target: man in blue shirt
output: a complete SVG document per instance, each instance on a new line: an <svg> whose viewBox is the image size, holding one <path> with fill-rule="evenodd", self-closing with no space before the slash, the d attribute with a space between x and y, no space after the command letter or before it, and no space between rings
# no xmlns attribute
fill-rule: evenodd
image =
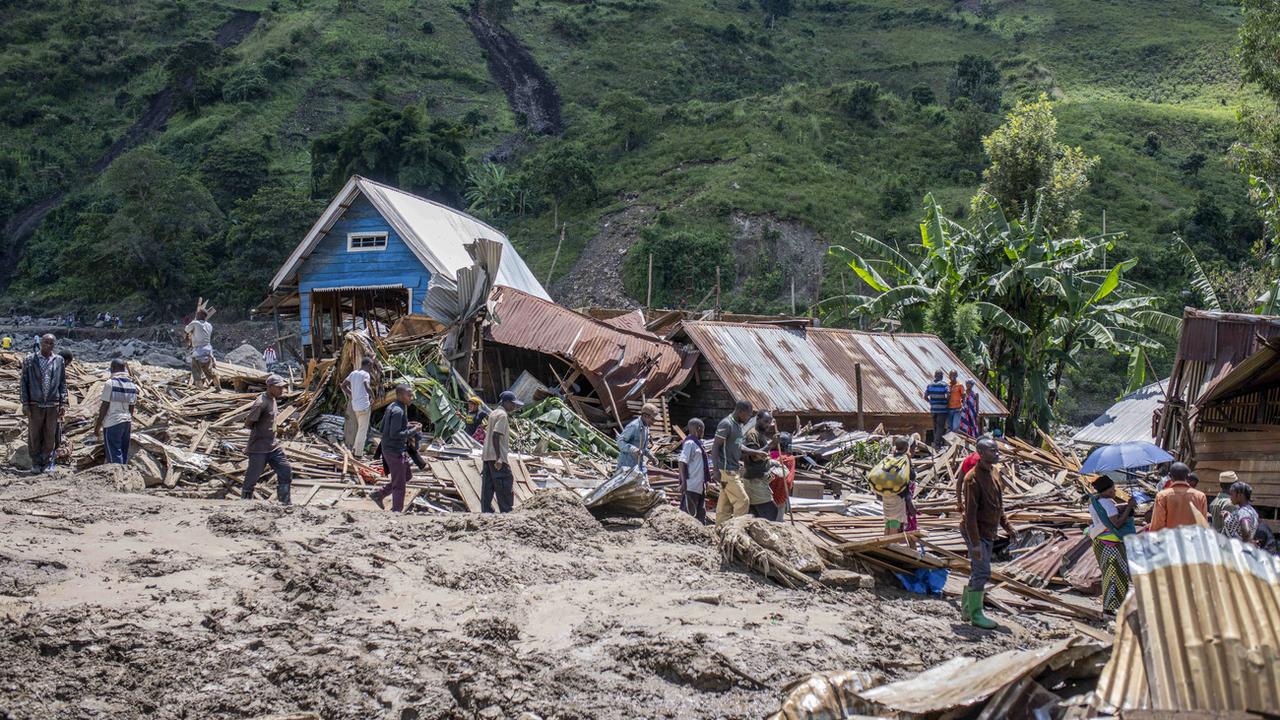
<svg viewBox="0 0 1280 720"><path fill-rule="evenodd" d="M924 399L928 401L933 425L933 435L932 444L935 449L940 449L946 444L943 438L947 431L949 414L949 390L948 385L944 380L944 374L942 370L937 370L934 375L934 381L926 387L923 393Z"/></svg>
<svg viewBox="0 0 1280 720"><path fill-rule="evenodd" d="M636 466L644 467L646 457L651 457L648 445L649 431L658 413L657 407L650 403L645 403L642 407L639 415L626 425L617 441L619 451L618 466L619 472Z"/></svg>

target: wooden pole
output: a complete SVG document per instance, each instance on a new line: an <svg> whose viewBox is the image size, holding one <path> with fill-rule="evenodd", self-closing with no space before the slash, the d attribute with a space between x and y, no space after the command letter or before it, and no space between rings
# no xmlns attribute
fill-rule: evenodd
<svg viewBox="0 0 1280 720"><path fill-rule="evenodd" d="M717 321L720 319L721 307L721 267L716 265L715 298L715 308L714 317Z"/></svg>
<svg viewBox="0 0 1280 720"><path fill-rule="evenodd" d="M562 245L565 238L565 234L567 223L566 223L561 226L558 243L554 254L553 259L548 276L547 275L546 285L550 286L554 273L554 271L558 262L558 257L561 251Z"/></svg>
<svg viewBox="0 0 1280 720"><path fill-rule="evenodd" d="M653 256L651 252L648 257L648 274L646 298L645 308L652 308L652 296L653 274Z"/></svg>
<svg viewBox="0 0 1280 720"><path fill-rule="evenodd" d="M865 424L863 406L863 396L862 367L860 361L855 364L855 380L856 402L858 421L858 428L865 431Z"/></svg>
<svg viewBox="0 0 1280 720"><path fill-rule="evenodd" d="M795 284L794 278L791 278L790 287L790 292L791 314L794 317L796 314L796 307Z"/></svg>

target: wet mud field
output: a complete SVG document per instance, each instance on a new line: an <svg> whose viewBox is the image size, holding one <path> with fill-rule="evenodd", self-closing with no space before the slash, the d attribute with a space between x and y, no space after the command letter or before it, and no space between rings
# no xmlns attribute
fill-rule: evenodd
<svg viewBox="0 0 1280 720"><path fill-rule="evenodd" d="M601 524L567 491L545 491L510 516L406 516L327 508L286 508L258 502L194 500L133 492L140 484L104 471L38 477L0 476L0 687L0 718L256 718L294 715L325 718L760 718L777 710L784 686L814 671L865 669L889 679L907 677L958 654L982 656L1071 634L1070 625L999 616L1005 629L987 634L960 623L954 602L909 595L881 581L874 591L788 590L720 562L709 532L669 507L644 520Z"/></svg>

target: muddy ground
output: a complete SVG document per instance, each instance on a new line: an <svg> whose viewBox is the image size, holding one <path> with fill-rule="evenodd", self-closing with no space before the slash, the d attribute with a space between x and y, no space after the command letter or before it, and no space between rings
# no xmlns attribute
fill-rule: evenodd
<svg viewBox="0 0 1280 720"><path fill-rule="evenodd" d="M848 592L785 590L738 569L723 568L707 531L668 507L641 522L601 525L566 491L545 492L510 516L396 516L375 511L282 507L255 501L207 501L116 491L137 483L101 470L36 478L0 474L0 702L2 718L249 718L310 711L324 718L759 718L777 709L783 685L814 670L861 669L900 679L957 654L984 656L1013 647L1030 647L1069 633L1069 627L996 615L1007 629L988 633L962 625L953 602L920 598L886 587Z"/></svg>

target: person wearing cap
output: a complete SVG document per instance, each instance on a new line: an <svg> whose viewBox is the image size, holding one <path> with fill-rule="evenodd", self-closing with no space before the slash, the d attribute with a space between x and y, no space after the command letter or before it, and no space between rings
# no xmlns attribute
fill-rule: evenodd
<svg viewBox="0 0 1280 720"><path fill-rule="evenodd" d="M1124 544L1124 537L1136 533L1133 517L1137 504L1132 494L1123 506L1117 506L1114 499L1116 492L1114 481L1104 474L1091 483L1095 493L1089 495L1089 509L1091 522L1088 531L1094 553L1102 573L1103 611L1112 614L1116 613L1129 588L1130 576Z"/></svg>
<svg viewBox="0 0 1280 720"><path fill-rule="evenodd" d="M523 404L511 390L500 393L498 406L489 414L482 455L483 467L481 498L481 512L494 513L493 503L496 496L499 513L511 512L514 502L514 480L508 460L509 442L510 414Z"/></svg>
<svg viewBox="0 0 1280 720"><path fill-rule="evenodd" d="M985 586L991 575L991 564L999 529L1004 528L1011 542L1016 542L1018 535L1004 512L999 449L994 439L984 437L976 443L979 461L963 480L965 497L962 527L962 536L967 546L970 569L969 581L963 593L962 616L976 626L985 629L993 629L998 625L985 616L983 609L985 598Z"/></svg>
<svg viewBox="0 0 1280 720"><path fill-rule="evenodd" d="M1238 481L1238 475L1233 471L1227 470L1219 473L1220 492L1209 505L1209 519L1214 530L1222 533L1226 518L1235 509L1231 499L1230 489L1233 484Z"/></svg>
<svg viewBox="0 0 1280 720"><path fill-rule="evenodd" d="M1173 462L1169 469L1169 482L1165 489L1159 491L1155 499L1152 520L1148 528L1150 532L1196 524L1195 510L1202 516L1207 514L1208 504L1204 493L1191 487L1189 483L1190 468L1183 462Z"/></svg>
<svg viewBox="0 0 1280 720"><path fill-rule="evenodd" d="M617 440L619 453L617 470L621 472L634 467L640 467L643 472L646 459L654 459L649 449L649 431L658 413L658 408L650 403L644 403L639 414L626 425Z"/></svg>
<svg viewBox="0 0 1280 720"><path fill-rule="evenodd" d="M241 494L243 499L251 499L256 485L265 467L269 465L275 471L277 484L277 497L280 503L289 506L292 474L292 469L283 451L276 442L274 425L277 414L277 399L282 396L287 382L280 375L272 374L267 377L265 390L252 404L244 421L244 425L250 432L246 450L248 461Z"/></svg>
<svg viewBox="0 0 1280 720"><path fill-rule="evenodd" d="M1252 488L1248 483L1237 481L1230 488L1229 493L1234 509L1226 518L1224 522L1223 532L1229 538L1238 539L1245 543L1253 543L1260 520L1259 514L1251 504L1251 498Z"/></svg>
<svg viewBox="0 0 1280 720"><path fill-rule="evenodd" d="M380 487L370 494L369 498L381 507L386 496L392 495L392 512L403 512L407 483L411 473L406 445L421 432L421 424L408 421L408 408L412 404L414 395L412 388L406 382L395 386L395 400L385 410L381 427L381 455L390 479L388 483Z"/></svg>
<svg viewBox="0 0 1280 720"><path fill-rule="evenodd" d="M489 414L480 398L473 395L467 398L467 410L462 415L465 433L479 442L483 442L485 436L484 427Z"/></svg>
<svg viewBox="0 0 1280 720"><path fill-rule="evenodd" d="M352 370L342 382L340 387L348 402L348 410L344 427L344 440L348 448L357 459L363 458L370 423L372 398L372 376L373 364L371 358L363 358L359 368Z"/></svg>

